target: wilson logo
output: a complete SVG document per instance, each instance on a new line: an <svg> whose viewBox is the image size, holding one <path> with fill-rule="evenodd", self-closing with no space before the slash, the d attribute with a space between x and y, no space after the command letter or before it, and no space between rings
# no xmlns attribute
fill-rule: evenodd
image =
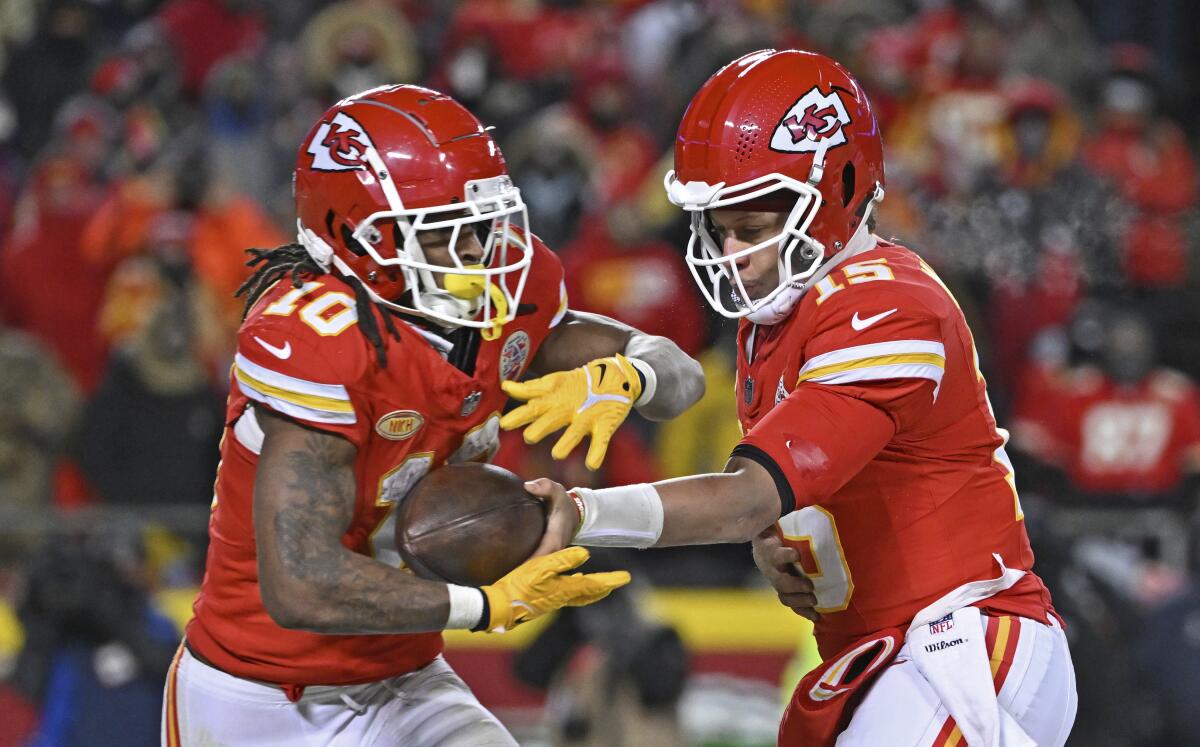
<svg viewBox="0 0 1200 747"><path fill-rule="evenodd" d="M412 437L423 426L424 418L420 413L412 410L402 410L389 413L381 418L376 424L376 431L380 436L392 440L402 440Z"/></svg>
<svg viewBox="0 0 1200 747"><path fill-rule="evenodd" d="M923 646L928 653L944 650L961 644L964 642L960 637L949 641L941 641Z"/></svg>

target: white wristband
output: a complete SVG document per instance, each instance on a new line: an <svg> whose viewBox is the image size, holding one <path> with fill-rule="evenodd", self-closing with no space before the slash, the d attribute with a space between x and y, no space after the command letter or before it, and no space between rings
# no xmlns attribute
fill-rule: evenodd
<svg viewBox="0 0 1200 747"><path fill-rule="evenodd" d="M644 483L596 490L577 488L572 490L582 500L583 512L579 529L573 541L577 545L607 547L626 547L645 548L653 546L662 534L664 513L660 496L653 485Z"/></svg>
<svg viewBox="0 0 1200 747"><path fill-rule="evenodd" d="M646 362L636 358L626 356L626 358L634 368L642 374L645 380L642 392L638 399L633 403L635 408L645 405L653 399L657 385L657 375L653 368Z"/></svg>
<svg viewBox="0 0 1200 747"><path fill-rule="evenodd" d="M470 630L478 627L483 613L484 605L483 591L477 588L450 584L446 584L449 595L449 613L444 629L463 629Z"/></svg>

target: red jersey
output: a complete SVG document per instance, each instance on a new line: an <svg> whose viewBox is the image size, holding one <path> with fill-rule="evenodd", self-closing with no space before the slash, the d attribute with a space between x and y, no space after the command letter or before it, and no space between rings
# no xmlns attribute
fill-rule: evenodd
<svg viewBox="0 0 1200 747"><path fill-rule="evenodd" d="M441 633L381 635L327 635L281 628L266 613L259 588L252 510L256 464L263 436L253 410L264 407L310 427L342 436L356 445L357 492L353 518L341 541L346 548L396 566L402 565L394 544L394 509L419 478L447 462L489 460L498 445L499 415L507 399L500 387L501 380L520 378L547 335L567 311L562 269L557 257L537 240L519 314L494 341L481 340L471 376L445 360L446 342L397 319L400 340L386 339L387 367L379 367L374 349L358 327L353 289L335 275L309 276L301 289L280 281L259 299L239 330L213 507L205 577L186 634L189 645L203 657L231 675L263 681L299 685L362 683L390 677L424 666L442 650Z"/></svg>
<svg viewBox="0 0 1200 747"><path fill-rule="evenodd" d="M1066 373L1057 383L1053 408L1025 406L1024 430L1038 457L1062 466L1078 489L1098 493L1166 493L1178 487L1187 469L1200 457L1200 391L1185 375L1172 371L1159 369L1137 384L1120 385L1095 368L1086 367Z"/></svg>
<svg viewBox="0 0 1200 747"><path fill-rule="evenodd" d="M964 583L998 576L994 552L1011 568L1031 570L1033 559L1010 465L1004 450L1007 434L997 429L977 362L972 336L958 304L930 267L905 247L882 241L845 261L811 287L785 321L767 328L743 322L739 332L737 408L746 436L734 453L765 465L779 485L784 514L778 526L787 543L799 549L802 568L813 581L821 619L814 630L823 657L865 635L910 623L917 612ZM980 604L990 610L1046 621L1051 599L1040 579L1029 572L1015 587Z"/></svg>

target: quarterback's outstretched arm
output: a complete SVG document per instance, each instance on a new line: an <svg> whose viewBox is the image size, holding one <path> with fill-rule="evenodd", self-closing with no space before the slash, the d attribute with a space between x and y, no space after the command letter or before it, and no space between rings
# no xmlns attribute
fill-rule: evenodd
<svg viewBox="0 0 1200 747"><path fill-rule="evenodd" d="M451 628L502 630L561 606L591 604L630 580L627 573L558 575L585 562L587 553L561 553L528 561L494 584L477 589L424 580L345 548L341 540L353 516L356 492L355 464L356 448L342 437L309 429L259 408L264 439L256 474L253 511L260 585L265 609L279 626L330 634L395 633L433 631Z"/></svg>
<svg viewBox="0 0 1200 747"><path fill-rule="evenodd" d="M633 485L596 491L576 489L569 494L562 485L545 478L526 483L527 490L550 503L550 513L546 534L538 553L554 551L575 541L581 544L642 548L700 544L747 542L780 518L780 502L773 479L763 467L748 459L733 457L725 472L684 477L646 485Z"/></svg>
<svg viewBox="0 0 1200 747"><path fill-rule="evenodd" d="M760 438L757 426L735 450L724 473L692 476L653 483L593 490L578 488L569 493L559 484L544 478L527 484L528 491L550 502L551 510L547 532L539 552L551 552L569 543L596 546L644 547L750 541L783 515L833 494L883 449L895 433L895 423L886 412L835 387L807 386L793 391L789 408L774 412L760 423L771 436Z"/></svg>
<svg viewBox="0 0 1200 747"><path fill-rule="evenodd" d="M610 438L633 407L650 420L665 420L679 415L703 396L705 385L701 366L667 338L645 334L629 326L600 315L568 311L543 344L529 369L541 377L523 382L503 382L504 392L527 403L505 415L500 425L507 430L527 426L523 434L527 443L536 443L560 428L567 428L551 452L555 459L565 458L586 435L591 439L585 463L592 471L600 467Z"/></svg>

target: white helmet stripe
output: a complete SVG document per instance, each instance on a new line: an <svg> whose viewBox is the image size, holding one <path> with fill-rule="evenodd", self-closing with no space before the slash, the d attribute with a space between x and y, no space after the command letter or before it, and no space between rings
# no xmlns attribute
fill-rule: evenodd
<svg viewBox="0 0 1200 747"><path fill-rule="evenodd" d="M374 147L370 145L363 156L379 184L392 211L399 212L404 210L404 206L390 172Z"/></svg>

